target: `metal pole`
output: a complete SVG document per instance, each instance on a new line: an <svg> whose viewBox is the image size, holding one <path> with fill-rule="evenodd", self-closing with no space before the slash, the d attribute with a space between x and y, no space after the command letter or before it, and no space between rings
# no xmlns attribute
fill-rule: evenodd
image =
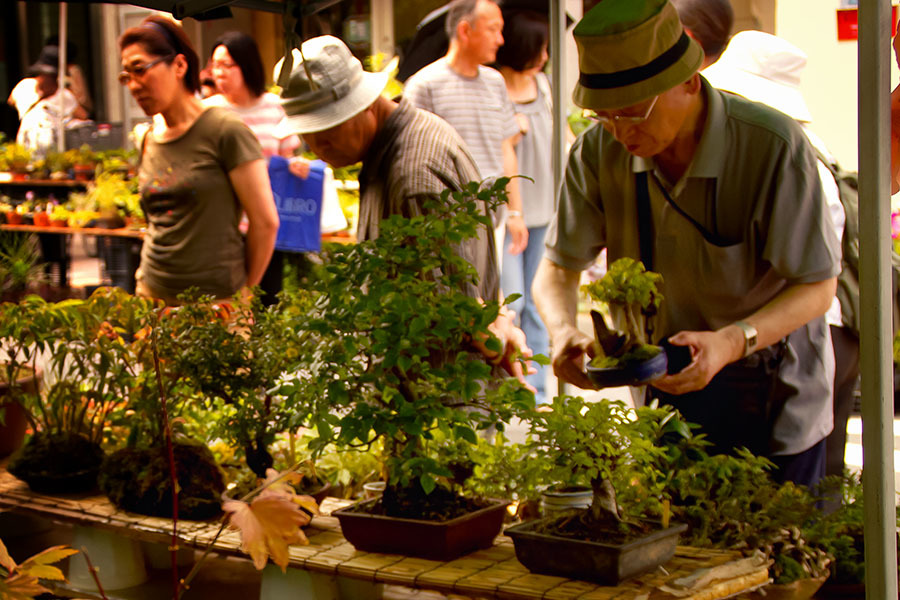
<svg viewBox="0 0 900 600"><path fill-rule="evenodd" d="M859 134L860 305L877 309L862 311L860 329L860 368L862 379L863 458L863 483L865 502L865 581L867 598L878 599L897 598L896 526L893 454L892 325L888 309L892 292L889 250L890 246L889 129L891 1L887 0L860 0L859 12L858 76Z"/></svg>
<svg viewBox="0 0 900 600"><path fill-rule="evenodd" d="M553 122L552 153L552 169L554 185L554 190L559 190L564 174L566 150L566 130L567 126L566 111L567 104L564 94L564 90L568 89L565 79L565 50L566 16L565 0L550 0L550 56L552 79L552 100ZM563 396L565 383L560 379L558 383L558 394Z"/></svg>
<svg viewBox="0 0 900 600"><path fill-rule="evenodd" d="M59 45L58 84L57 129L57 151L62 153L65 149L65 144L64 133L65 129L64 116L64 109L65 105L64 100L66 69L67 65L67 2L61 2L59 6Z"/></svg>

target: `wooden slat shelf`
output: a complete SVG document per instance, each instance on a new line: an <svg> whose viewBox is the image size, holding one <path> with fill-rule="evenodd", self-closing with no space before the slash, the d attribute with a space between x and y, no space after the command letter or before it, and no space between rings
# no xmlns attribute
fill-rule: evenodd
<svg viewBox="0 0 900 600"><path fill-rule="evenodd" d="M661 569L613 587L530 573L516 559L511 540L501 534L490 548L447 562L357 551L342 537L337 519L328 514L348 501L329 498L321 505L323 515L315 517L305 530L310 545L290 547L290 566L313 572L481 598L512 600L660 600L677 598L658 587L701 570L722 566L740 559L740 553L679 546L673 559ZM170 544L171 520L133 514L118 510L103 496L44 496L34 493L3 469L0 473L0 509L33 514L59 522L99 528L144 541ZM740 592L756 588L769 582L766 565L759 565L679 597L683 600L713 600L730 597ZM214 537L220 526L220 521L200 522L179 520L179 536L183 545L203 550ZM211 549L219 555L247 557L240 549L240 535L226 528Z"/></svg>

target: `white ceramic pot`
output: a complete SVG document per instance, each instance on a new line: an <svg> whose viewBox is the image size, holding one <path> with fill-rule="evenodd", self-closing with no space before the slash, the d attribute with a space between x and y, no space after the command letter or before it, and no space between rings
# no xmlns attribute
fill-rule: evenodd
<svg viewBox="0 0 900 600"><path fill-rule="evenodd" d="M590 487L573 487L562 490L547 490L541 496L541 510L544 517L567 510L588 508L591 504L593 493Z"/></svg>
<svg viewBox="0 0 900 600"><path fill-rule="evenodd" d="M373 482L363 483L363 488L365 495L366 499L372 499L381 496L384 492L386 486L386 482L382 481L377 481Z"/></svg>
<svg viewBox="0 0 900 600"><path fill-rule="evenodd" d="M97 574L104 591L134 587L147 581L148 577L141 545L137 540L117 535L110 532L88 527L74 526L72 548L80 551L85 547L92 563L97 570ZM84 556L75 555L69 558L68 577L70 585L78 590L86 592L98 592L97 585L89 570Z"/></svg>

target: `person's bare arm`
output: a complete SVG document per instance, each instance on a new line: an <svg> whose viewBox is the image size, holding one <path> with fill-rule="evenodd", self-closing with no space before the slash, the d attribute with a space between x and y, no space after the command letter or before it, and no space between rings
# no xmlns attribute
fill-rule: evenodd
<svg viewBox="0 0 900 600"><path fill-rule="evenodd" d="M682 331L671 337L670 341L675 345L690 346L692 361L685 369L676 374L667 376L654 383L654 387L671 394L681 394L702 389L724 366L742 358L744 349L744 333L737 325L731 324L716 331ZM742 320L756 328L758 333L757 348L764 348L777 342L793 331L825 313L830 305L836 289L836 277L820 282L790 285L757 311Z"/></svg>
<svg viewBox="0 0 900 600"><path fill-rule="evenodd" d="M561 379L583 389L594 389L594 385L588 378L584 370L585 357L593 356L593 339L577 329L577 295L580 273L561 266L543 257L535 276L532 287L532 294L541 317L546 326L550 336L552 352L551 360L555 374Z"/></svg>
<svg viewBox="0 0 900 600"><path fill-rule="evenodd" d="M521 195L519 191L519 181L514 176L518 174L518 162L515 150L515 145L518 140L518 134L503 141L503 158L504 174L512 178L507 187L507 191L509 199L508 206L510 213L507 220L507 228L511 239L509 250L511 254L519 254L526 248L528 240L528 231L524 221Z"/></svg>
<svg viewBox="0 0 900 600"><path fill-rule="evenodd" d="M228 175L237 196L248 218L249 225L246 238L246 249L247 287L259 284L272 255L279 225L279 220L272 194L265 160L260 159L246 162L229 171Z"/></svg>

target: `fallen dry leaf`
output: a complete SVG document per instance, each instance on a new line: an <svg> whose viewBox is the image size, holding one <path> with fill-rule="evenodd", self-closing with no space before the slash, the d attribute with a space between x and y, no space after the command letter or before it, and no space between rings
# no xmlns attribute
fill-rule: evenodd
<svg viewBox="0 0 900 600"><path fill-rule="evenodd" d="M256 568L260 570L264 567L270 554L274 563L286 571L289 559L288 548L290 544L305 544L309 542L300 527L309 523L310 519L290 497L278 492L268 494L264 491L249 504L241 501L231 500L224 502L223 509L230 514L230 525L241 532L242 550L250 555Z"/></svg>

